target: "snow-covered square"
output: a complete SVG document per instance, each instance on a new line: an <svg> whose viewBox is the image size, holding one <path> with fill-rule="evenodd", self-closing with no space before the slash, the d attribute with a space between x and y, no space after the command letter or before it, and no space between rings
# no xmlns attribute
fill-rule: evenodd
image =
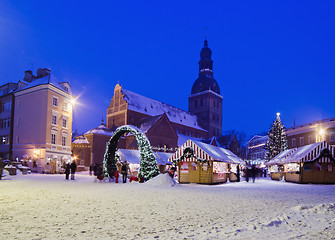
<svg viewBox="0 0 335 240"><path fill-rule="evenodd" d="M333 239L335 235L335 185L318 185L289 183L264 179L256 179L255 183L250 182L228 183L219 185L179 184L172 187L173 183L167 175L160 175L144 184L135 182L123 184L100 182L93 176L76 174L76 181L66 181L63 175L52 175L33 174L25 176L7 176L0 183L0 214L1 224L0 239L270 239Z"/></svg>

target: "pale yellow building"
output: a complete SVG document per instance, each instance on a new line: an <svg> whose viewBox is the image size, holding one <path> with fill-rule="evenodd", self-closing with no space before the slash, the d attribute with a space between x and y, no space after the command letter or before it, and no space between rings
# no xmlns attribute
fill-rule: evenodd
<svg viewBox="0 0 335 240"><path fill-rule="evenodd" d="M72 103L73 97L70 93L70 85L66 82L59 81L52 75L48 69L39 69L36 77L32 75L30 71L26 74L24 81L19 83L19 88L14 92L15 97L13 135L13 158L20 161L21 160L27 161L28 165L32 170L37 172L56 173L62 171L62 165L71 160L71 145L72 123Z"/></svg>

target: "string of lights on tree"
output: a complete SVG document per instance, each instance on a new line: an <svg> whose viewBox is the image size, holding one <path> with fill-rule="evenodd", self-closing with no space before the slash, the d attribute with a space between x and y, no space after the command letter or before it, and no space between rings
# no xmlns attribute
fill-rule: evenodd
<svg viewBox="0 0 335 240"><path fill-rule="evenodd" d="M104 157L103 169L104 171L104 176L113 176L112 171L116 169L116 165L118 160L116 156L117 145L120 137L126 133L130 133L134 135L137 142L138 148L140 152L140 167L139 171L138 176L143 178L146 181L158 175L159 173L157 162L153 152L149 141L145 134L139 129L137 127L130 125L125 125L116 129L113 135L109 141L106 150Z"/></svg>
<svg viewBox="0 0 335 240"><path fill-rule="evenodd" d="M288 148L287 141L287 136L284 131L285 131L284 125L281 121L280 117L280 113L277 113L277 117L270 128L270 129L267 135L268 135L268 139L265 147L266 151L266 159L269 160L273 158L279 154L280 153Z"/></svg>

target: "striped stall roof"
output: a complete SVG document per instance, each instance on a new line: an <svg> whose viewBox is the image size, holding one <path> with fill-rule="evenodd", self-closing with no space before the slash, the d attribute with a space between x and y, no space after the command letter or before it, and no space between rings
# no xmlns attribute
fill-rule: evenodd
<svg viewBox="0 0 335 240"><path fill-rule="evenodd" d="M321 142L315 143L309 145L303 146L299 148L292 154L283 161L281 161L285 164L286 163L293 163L308 162L313 161L317 158L320 157L321 152L325 149L329 149L330 153L334 159L334 148L329 144L325 141ZM321 157L318 162L330 162L331 160L327 157Z"/></svg>
<svg viewBox="0 0 335 240"><path fill-rule="evenodd" d="M281 162L283 161L298 149L296 148L292 148L294 149L288 149L283 151L271 160L265 163L265 165L278 165L276 164L280 165L284 163Z"/></svg>
<svg viewBox="0 0 335 240"><path fill-rule="evenodd" d="M188 147L190 147L193 149L195 158L193 157L188 158L190 159L185 159L185 161L197 161L196 157L197 158L204 160L213 161L217 161L236 164L245 164L245 162L229 150L219 147L208 144L202 142L196 141L189 139L181 146L178 149L168 160L170 162L180 159L183 154L184 150Z"/></svg>

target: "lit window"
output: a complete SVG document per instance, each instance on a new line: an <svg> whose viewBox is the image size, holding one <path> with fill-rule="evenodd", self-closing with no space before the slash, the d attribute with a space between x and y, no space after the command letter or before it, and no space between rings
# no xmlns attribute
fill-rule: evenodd
<svg viewBox="0 0 335 240"><path fill-rule="evenodd" d="M5 136L0 136L0 145L10 144L9 143L9 136L7 135Z"/></svg>
<svg viewBox="0 0 335 240"><path fill-rule="evenodd" d="M311 144L312 142L312 136L310 134L308 137L308 144Z"/></svg>
<svg viewBox="0 0 335 240"><path fill-rule="evenodd" d="M57 97L53 97L53 106L58 107L58 98Z"/></svg>

